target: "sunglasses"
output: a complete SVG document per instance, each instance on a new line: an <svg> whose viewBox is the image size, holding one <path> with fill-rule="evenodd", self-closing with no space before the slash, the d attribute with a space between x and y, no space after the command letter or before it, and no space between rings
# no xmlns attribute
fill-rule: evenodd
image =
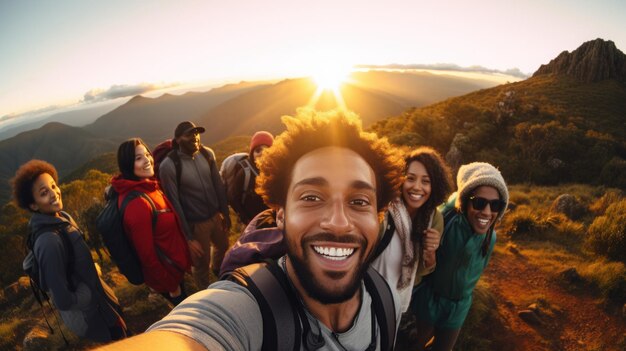
<svg viewBox="0 0 626 351"><path fill-rule="evenodd" d="M482 211L488 204L492 212L499 212L505 207L506 203L500 199L488 200L484 198L480 197L473 196L469 198L472 206L475 210Z"/></svg>

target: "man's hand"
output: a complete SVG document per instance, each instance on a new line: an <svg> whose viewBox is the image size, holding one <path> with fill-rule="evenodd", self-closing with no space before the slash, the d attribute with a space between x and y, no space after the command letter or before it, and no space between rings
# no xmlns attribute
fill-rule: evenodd
<svg viewBox="0 0 626 351"><path fill-rule="evenodd" d="M191 239L193 240L188 240L188 244L192 261L193 262L197 262L204 254L204 252L200 243L196 240Z"/></svg>
<svg viewBox="0 0 626 351"><path fill-rule="evenodd" d="M222 225L222 227L225 232L229 232L230 230L231 224L230 217L228 216L224 216L221 212L219 215L221 219Z"/></svg>

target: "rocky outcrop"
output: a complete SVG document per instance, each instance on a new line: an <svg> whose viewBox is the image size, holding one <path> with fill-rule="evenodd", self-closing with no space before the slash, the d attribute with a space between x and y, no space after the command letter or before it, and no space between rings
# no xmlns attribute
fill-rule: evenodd
<svg viewBox="0 0 626 351"><path fill-rule="evenodd" d="M585 82L595 82L610 79L626 82L626 55L618 49L612 41L608 41L598 38L598 39L586 42L572 52L564 51L546 65L542 65L532 76L556 74L557 75L567 75L575 77L579 80Z"/></svg>
<svg viewBox="0 0 626 351"><path fill-rule="evenodd" d="M580 200L576 196L569 194L562 194L555 199L550 208L550 212L557 213L561 213L568 217L569 219L574 220L579 219L585 212L586 208L582 205Z"/></svg>

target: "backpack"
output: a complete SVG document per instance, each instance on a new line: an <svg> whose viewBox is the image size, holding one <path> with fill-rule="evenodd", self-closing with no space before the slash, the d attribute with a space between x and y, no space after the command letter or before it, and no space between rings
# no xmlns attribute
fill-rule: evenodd
<svg viewBox="0 0 626 351"><path fill-rule="evenodd" d="M258 173L250 162L248 153L241 152L228 156L222 163L220 169L220 175L227 191L229 203L238 203L243 206L245 203L247 193L249 189L252 178L252 173L258 177ZM234 194L234 187L238 186L235 183L236 169L236 165L240 165L244 172L244 179L242 195L242 199L236 199L230 197Z"/></svg>
<svg viewBox="0 0 626 351"><path fill-rule="evenodd" d="M134 285L141 285L144 281L141 263L132 243L124 232L123 220L126 207L131 201L138 197L145 199L150 205L152 209L152 229L153 233L156 226L158 212L151 198L145 193L138 191L132 191L128 193L118 208L118 193L111 187L107 194L107 201L104 207L96 219L96 227L100 233L103 241L109 252L111 257L118 267L120 272ZM155 250L160 259L166 262L179 271L184 272L184 270L178 266L158 248L155 243Z"/></svg>
<svg viewBox="0 0 626 351"><path fill-rule="evenodd" d="M180 183L182 166L180 160L180 158L177 152L177 149L173 148L172 139L167 139L156 146L152 153L153 157L154 165L154 170L156 178L160 180L159 169L161 164L166 158L170 158L174 162L176 173L176 182L178 187L180 187ZM205 148L200 144L200 154L206 159L210 166L215 162L213 155Z"/></svg>
<svg viewBox="0 0 626 351"><path fill-rule="evenodd" d="M284 351L301 349L303 343L307 349L315 350L324 346L323 337L313 335L302 304L295 294L285 273L278 265L276 261L269 261L238 268L225 278L248 289L258 303L263 318L263 344L261 350ZM380 330L380 340L381 350L393 350L396 332L396 310L391 289L382 276L371 267L365 273L364 281L366 289L372 298L372 318L377 319ZM376 341L374 331L372 337Z"/></svg>
<svg viewBox="0 0 626 351"><path fill-rule="evenodd" d="M154 172L157 179L160 179L159 172L159 167L162 161L166 158L169 153L173 148L172 143L172 139L167 139L159 144L153 149L152 153L154 164Z"/></svg>
<svg viewBox="0 0 626 351"><path fill-rule="evenodd" d="M270 209L261 212L253 218L233 246L227 251L222 263L220 270L220 278L239 268L248 265L261 262L267 259L277 259L286 254L286 245L283 239L283 231L276 228L275 211ZM379 256L389 244L393 236L395 229L395 224L390 216L388 216L387 226L378 245L373 252L370 262Z"/></svg>
<svg viewBox="0 0 626 351"><path fill-rule="evenodd" d="M75 291L76 287L71 279L75 262L75 254L65 227L67 224L45 226L34 232L29 232L26 243L28 252L23 262L22 266L29 279L31 289L36 300L42 309L43 316L52 335L55 331L50 324L45 313L44 302L47 302L51 308L50 298L47 293L42 287L42 283L39 264L34 253L34 246L36 241L43 233L53 231L62 239L64 249L67 255L66 274L66 278L69 291ZM53 312L58 326L66 345L69 346L69 342L62 331L57 315Z"/></svg>

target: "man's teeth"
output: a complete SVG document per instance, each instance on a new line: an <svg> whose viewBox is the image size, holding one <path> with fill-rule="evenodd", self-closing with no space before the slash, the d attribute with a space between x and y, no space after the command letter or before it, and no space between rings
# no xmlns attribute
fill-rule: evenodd
<svg viewBox="0 0 626 351"><path fill-rule="evenodd" d="M313 248L317 253L326 257L333 260L342 260L347 258L354 253L354 248L341 248L329 247L313 246Z"/></svg>
<svg viewBox="0 0 626 351"><path fill-rule="evenodd" d="M489 219L483 219L479 218L478 221L480 224L484 226L488 224L489 223Z"/></svg>

